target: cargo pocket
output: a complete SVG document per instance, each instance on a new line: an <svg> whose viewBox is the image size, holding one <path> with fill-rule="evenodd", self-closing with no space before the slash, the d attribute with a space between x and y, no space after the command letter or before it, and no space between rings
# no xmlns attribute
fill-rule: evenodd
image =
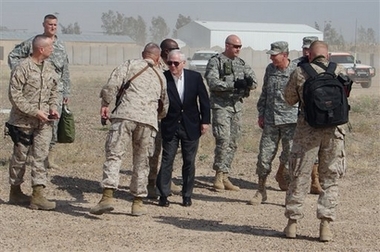
<svg viewBox="0 0 380 252"><path fill-rule="evenodd" d="M155 147L155 140L157 136L157 131L154 129L152 129L151 132L148 148L148 157L152 157L154 155Z"/></svg>
<svg viewBox="0 0 380 252"><path fill-rule="evenodd" d="M338 149L337 164L337 172L340 178L344 176L346 172L347 166L345 150L345 142L344 144L345 133L344 129L340 127L337 127L337 129L335 132L335 136L337 140L336 143L338 145L337 147L341 149L339 151Z"/></svg>

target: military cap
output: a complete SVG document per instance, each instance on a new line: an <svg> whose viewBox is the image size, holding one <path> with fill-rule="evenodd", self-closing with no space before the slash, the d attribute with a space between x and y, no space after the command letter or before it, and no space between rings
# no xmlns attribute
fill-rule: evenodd
<svg viewBox="0 0 380 252"><path fill-rule="evenodd" d="M309 48L312 42L316 41L317 39L318 41L318 37L314 36L308 36L303 38L303 43L302 48Z"/></svg>
<svg viewBox="0 0 380 252"><path fill-rule="evenodd" d="M289 51L288 47L288 43L284 41L278 41L271 44L271 48L268 52L267 50L267 54L274 55L276 55L280 53L288 53Z"/></svg>

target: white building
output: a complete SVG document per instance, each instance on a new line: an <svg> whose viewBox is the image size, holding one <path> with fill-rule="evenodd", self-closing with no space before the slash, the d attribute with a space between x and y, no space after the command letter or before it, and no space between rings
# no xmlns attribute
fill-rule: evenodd
<svg viewBox="0 0 380 252"><path fill-rule="evenodd" d="M289 50L295 50L300 51L301 49L303 36L316 36L321 40L323 40L323 33L310 26L302 24L289 24L267 23L228 22L204 21L193 21L188 24L178 29L178 38L184 41L189 47L207 48L211 48L215 46L224 47L225 38L231 34L236 34L242 41L243 47L250 47L255 50L269 50L271 42L280 41L287 41L289 44Z"/></svg>

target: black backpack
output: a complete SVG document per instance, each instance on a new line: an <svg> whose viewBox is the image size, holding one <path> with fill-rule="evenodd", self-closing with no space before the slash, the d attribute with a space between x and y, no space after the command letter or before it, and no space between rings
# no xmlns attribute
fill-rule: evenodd
<svg viewBox="0 0 380 252"><path fill-rule="evenodd" d="M335 71L337 64L331 61L327 67L321 63L317 62L315 64L319 66L325 70L325 72L317 73L310 63L305 63L300 65L309 76L309 78L305 81L303 89L304 111L305 119L311 127L318 128L330 127L344 124L348 122L349 118L349 112L350 108L348 103L346 90L347 90L341 80L335 73Z"/></svg>

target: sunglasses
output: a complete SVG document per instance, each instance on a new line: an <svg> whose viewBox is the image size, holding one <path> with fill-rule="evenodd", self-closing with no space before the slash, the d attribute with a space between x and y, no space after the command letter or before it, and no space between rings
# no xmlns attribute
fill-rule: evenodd
<svg viewBox="0 0 380 252"><path fill-rule="evenodd" d="M168 66L175 65L173 66L178 67L181 62L173 61L168 61L167 64Z"/></svg>
<svg viewBox="0 0 380 252"><path fill-rule="evenodd" d="M167 48L168 51L177 50L179 50L179 48L177 47L175 48Z"/></svg>
<svg viewBox="0 0 380 252"><path fill-rule="evenodd" d="M226 43L232 46L233 48L237 49L241 49L242 45L236 45L228 43Z"/></svg>

